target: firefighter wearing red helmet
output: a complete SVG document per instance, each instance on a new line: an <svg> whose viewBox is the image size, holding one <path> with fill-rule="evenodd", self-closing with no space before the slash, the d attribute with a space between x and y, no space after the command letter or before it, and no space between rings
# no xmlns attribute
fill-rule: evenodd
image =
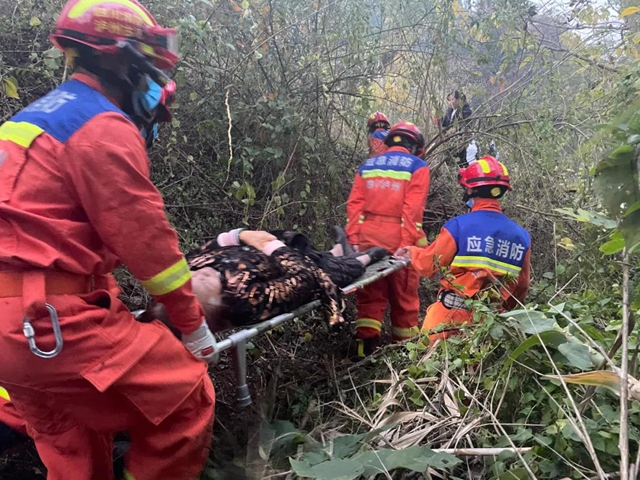
<svg viewBox="0 0 640 480"><path fill-rule="evenodd" d="M346 230L349 243L361 251L376 246L386 247L391 254L401 246L408 245L426 246L426 238L422 228L422 220L429 188L430 174L428 164L420 158L424 152L424 139L419 129L412 123L403 121L391 127L385 141L388 148L386 153L369 158L358 170L347 204L348 225ZM383 317L389 304L391 309L392 333L395 340L407 339L418 333L419 298L418 293L419 274L414 270L406 268L378 281L357 293L358 318L356 324L357 330L358 356L362 357L372 352L379 344Z"/></svg>
<svg viewBox="0 0 640 480"><path fill-rule="evenodd" d="M443 276L436 302L429 307L422 328L423 333L429 333L439 326L449 324L466 324L472 322L473 312L466 306L466 300L478 298L479 294L488 290L495 291L499 311L512 310L520 302L524 302L528 291L530 279L530 234L502 212L499 200L511 188L508 170L504 165L491 156L484 156L468 167L460 170L457 182L465 189L464 199L471 205L471 211L446 222L436 240L426 248L407 247L399 250L395 255L411 259L414 268L423 276L431 278L443 267L448 269L451 275ZM448 338L450 331L431 335L431 341Z"/></svg>
<svg viewBox="0 0 640 480"><path fill-rule="evenodd" d="M171 90L169 78L160 70L173 68L176 61L176 30L161 28L147 10L135 0L71 0L64 7L51 38L77 70L72 78L0 126L0 381L18 415L24 420L52 480L112 478L112 433L128 430L133 442L126 458L127 478L139 480L163 478L188 479L198 477L207 456L213 419L214 392L205 361L215 359L215 340L204 321L203 311L192 292L189 267L178 247L177 235L166 218L162 197L150 180L149 162L140 129L152 124L149 114ZM122 262L157 301L165 305L174 324L182 331L182 344L162 323L138 324L123 303L111 272Z"/></svg>
<svg viewBox="0 0 640 480"><path fill-rule="evenodd" d="M388 147L385 143L385 140L388 134L390 123L387 117L381 111L377 111L369 117L367 121L367 126L369 133L368 141L369 153L369 157L385 153Z"/></svg>

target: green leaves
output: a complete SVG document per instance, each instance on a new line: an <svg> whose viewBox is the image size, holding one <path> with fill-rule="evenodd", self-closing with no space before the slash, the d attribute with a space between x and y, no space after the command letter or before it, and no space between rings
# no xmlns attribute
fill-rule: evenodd
<svg viewBox="0 0 640 480"><path fill-rule="evenodd" d="M611 240L608 241L599 247L600 251L608 255L616 254L623 250L625 243L624 237L620 231L616 230L611 236Z"/></svg>
<svg viewBox="0 0 640 480"><path fill-rule="evenodd" d="M622 237L613 238L601 247L601 251L607 254L611 254L619 252L624 243L631 253L640 246L640 189L638 185L638 154L636 145L640 142L640 122L637 116L638 100L628 106L610 126L614 127L609 131L610 143L614 145L606 157L597 164L595 171L594 190L598 193L607 212L610 217L618 220L618 227Z"/></svg>
<svg viewBox="0 0 640 480"><path fill-rule="evenodd" d="M558 346L558 350L566 357L569 365L584 370L590 369L594 366L590 357L589 348L583 344L566 342Z"/></svg>
<svg viewBox="0 0 640 480"><path fill-rule="evenodd" d="M616 227L616 222L613 220L598 212L588 211L582 209L556 208L555 211L565 215L575 220L585 223L589 223L596 226L603 227L607 229L612 229Z"/></svg>
<svg viewBox="0 0 640 480"><path fill-rule="evenodd" d="M541 311L524 309L522 310L516 310L501 315L501 316L514 319L520 326L523 332L527 334L532 334L545 332L553 329L556 324L555 320L547 317Z"/></svg>
<svg viewBox="0 0 640 480"><path fill-rule="evenodd" d="M320 480L331 480L336 479L351 480L363 475L368 478L380 474L402 468L420 473L426 472L428 468L441 469L450 469L461 463L459 459L449 454L436 452L424 446L415 446L400 450L383 449L375 451L367 451L348 459L338 458L320 463L314 464L307 460L298 461L291 459L291 466L296 474L302 477Z"/></svg>
<svg viewBox="0 0 640 480"><path fill-rule="evenodd" d="M60 50L55 47L51 47L51 48L45 51L43 55L43 60L46 67L50 70L55 70L61 66L64 54Z"/></svg>
<svg viewBox="0 0 640 480"><path fill-rule="evenodd" d="M355 479L364 473L364 466L360 462L352 460L337 459L332 461L325 462L312 466L306 462L302 461L298 461L291 459L291 466L295 473L302 477L320 480L351 480Z"/></svg>
<svg viewBox="0 0 640 480"><path fill-rule="evenodd" d="M600 365L605 360L598 352L572 333L568 327L562 328L555 319L547 316L561 314L565 307L564 303L552 307L545 313L537 310L529 309L517 310L500 315L515 322L523 333L532 336L523 341L513 352L505 363L502 369L503 372L516 360L523 354L534 347L543 344L547 347L558 351L561 357L555 357L557 361L571 367L586 370Z"/></svg>

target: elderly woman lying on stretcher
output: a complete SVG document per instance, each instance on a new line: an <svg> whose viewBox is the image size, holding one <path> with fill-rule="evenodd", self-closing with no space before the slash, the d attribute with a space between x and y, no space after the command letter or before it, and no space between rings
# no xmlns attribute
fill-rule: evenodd
<svg viewBox="0 0 640 480"><path fill-rule="evenodd" d="M344 255L344 245L337 244L328 252L317 252L304 236L295 232L277 231L274 235L268 232L237 229L220 235L214 240L187 254L187 260L192 271L192 281L194 293L204 308L207 321L212 332L256 323L280 314L288 312L316 299L320 299L326 316L331 325L342 322L339 288L348 285L363 274L367 265L386 257L387 251L383 248L373 248L364 252ZM161 305L153 305L144 316L148 319L157 318L172 326Z"/></svg>

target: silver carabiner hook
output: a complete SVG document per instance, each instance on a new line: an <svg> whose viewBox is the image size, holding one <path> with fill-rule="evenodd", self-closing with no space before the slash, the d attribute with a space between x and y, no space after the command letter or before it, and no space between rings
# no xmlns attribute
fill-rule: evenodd
<svg viewBox="0 0 640 480"><path fill-rule="evenodd" d="M24 317L23 322L23 335L27 338L31 352L38 357L48 359L56 357L62 351L63 345L63 341L57 311L52 305L45 303L51 319L56 345L54 349L50 351L43 351L37 347L35 336L35 331L27 316Z"/></svg>

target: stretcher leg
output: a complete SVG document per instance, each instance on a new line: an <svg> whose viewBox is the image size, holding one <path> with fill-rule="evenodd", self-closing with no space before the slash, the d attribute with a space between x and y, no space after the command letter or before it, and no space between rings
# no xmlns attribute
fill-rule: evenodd
<svg viewBox="0 0 640 480"><path fill-rule="evenodd" d="M237 392L237 404L239 408L244 408L248 406L252 403L251 395L247 384L246 369L246 341L241 341L233 347L232 352L233 356L234 368L236 376Z"/></svg>

